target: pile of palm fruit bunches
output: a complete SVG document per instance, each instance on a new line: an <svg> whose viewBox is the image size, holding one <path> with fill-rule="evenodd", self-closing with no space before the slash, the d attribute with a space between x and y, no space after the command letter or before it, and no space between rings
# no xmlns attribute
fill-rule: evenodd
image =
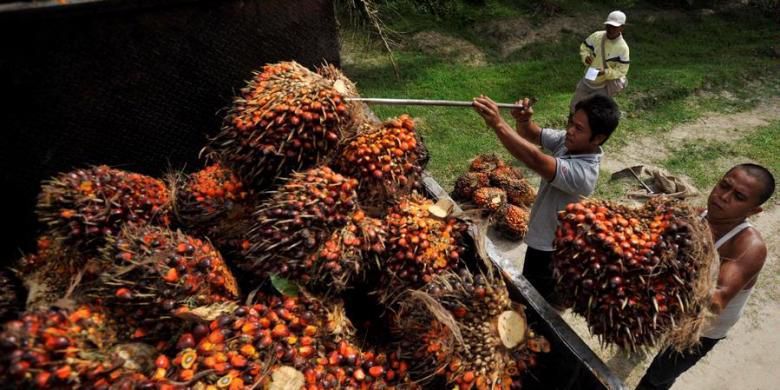
<svg viewBox="0 0 780 390"><path fill-rule="evenodd" d="M10 272L1 272L0 383L14 388L175 389L309 389L512 388L521 385L524 373L549 346L526 327L523 308L511 302L505 285L477 255L465 220L431 211L435 203L418 192L428 156L413 119L405 115L379 123L365 109L346 100L357 95L355 85L331 65L313 72L291 61L265 65L236 97L220 131L204 147L204 167L194 172L173 172L161 179L104 166L90 166L57 175L43 182L36 209L41 228L36 250L21 257ZM439 314L430 334L416 331L434 312ZM425 294L430 305L414 308L413 294ZM374 318L366 318L365 302L378 309ZM464 340L463 346L453 347L452 337ZM394 316L402 309L409 316Z"/></svg>
<svg viewBox="0 0 780 390"><path fill-rule="evenodd" d="M713 269L717 263L709 230L704 226L698 213L689 206L674 200L659 198L648 202L641 207L630 207L606 201L586 200L568 205L559 215L560 226L556 234L553 262L557 293L566 305L585 318L592 332L605 343L633 351L668 345L683 350L698 340L698 335L707 313L708 297L714 282Z"/></svg>
<svg viewBox="0 0 780 390"><path fill-rule="evenodd" d="M454 199L465 203L465 206L474 206L482 209L489 213L492 223L503 236L509 240L520 241L525 237L528 229L529 210L536 197L536 191L524 177L523 173L518 168L507 165L501 158L493 154L475 156L470 165L469 171L459 177L456 181L452 195Z"/></svg>

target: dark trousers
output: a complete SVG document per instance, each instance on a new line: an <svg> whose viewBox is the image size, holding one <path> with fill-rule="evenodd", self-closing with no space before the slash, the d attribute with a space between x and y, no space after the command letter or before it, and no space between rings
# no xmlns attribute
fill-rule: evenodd
<svg viewBox="0 0 780 390"><path fill-rule="evenodd" d="M639 390L646 390L669 389L674 383L679 376L693 366L713 348L721 339L712 339L704 337L700 338L701 345L693 348L681 354L670 348L668 348L658 354L654 359L636 389Z"/></svg>
<svg viewBox="0 0 780 390"><path fill-rule="evenodd" d="M526 253L523 267L522 274L534 287L548 303L555 305L554 293L555 283L553 278L552 263L552 251L543 251L528 247Z"/></svg>

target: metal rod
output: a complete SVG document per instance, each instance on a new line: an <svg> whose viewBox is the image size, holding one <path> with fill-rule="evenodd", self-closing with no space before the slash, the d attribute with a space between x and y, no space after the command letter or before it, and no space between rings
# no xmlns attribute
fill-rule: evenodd
<svg viewBox="0 0 780 390"><path fill-rule="evenodd" d="M413 105L436 106L473 107L473 102L469 101L438 100L418 99L403 99L381 98L364 98L346 98L347 101L359 101L367 103L390 105ZM523 108L523 105L518 104L496 103L499 108L508 108L512 109L517 108Z"/></svg>
<svg viewBox="0 0 780 390"><path fill-rule="evenodd" d="M631 167L628 167L629 171L638 182L647 190L649 194L654 194L653 190L635 173Z"/></svg>

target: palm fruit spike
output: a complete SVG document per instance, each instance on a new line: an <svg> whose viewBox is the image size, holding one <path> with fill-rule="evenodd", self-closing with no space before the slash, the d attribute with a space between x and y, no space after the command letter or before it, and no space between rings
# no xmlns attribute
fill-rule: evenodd
<svg viewBox="0 0 780 390"><path fill-rule="evenodd" d="M236 282L219 253L208 242L162 228L148 226L136 228L125 229L119 237L111 240L103 251L104 261L112 264L93 285L86 289L87 296L98 299L115 315L127 320L122 324L127 332L122 335L134 339L144 339L148 336L163 337L178 326L178 321L172 317L174 312L181 313L195 307L237 299L239 294Z"/></svg>
<svg viewBox="0 0 780 390"><path fill-rule="evenodd" d="M505 191L499 188L493 187L483 187L475 191L473 199L475 204L481 208L494 212L498 210L506 204L507 200L507 196Z"/></svg>
<svg viewBox="0 0 780 390"><path fill-rule="evenodd" d="M426 163L427 153L417 135L414 122L407 114L390 120L380 126L365 124L355 137L348 141L339 156L338 169L340 173L359 179L358 193L362 203L384 209L387 203L420 188L420 179Z"/></svg>
<svg viewBox="0 0 780 390"><path fill-rule="evenodd" d="M474 193L477 189L490 186L490 182L488 174L484 172L467 172L459 177L456 181L452 195L456 200L463 201L470 201L473 199Z"/></svg>
<svg viewBox="0 0 780 390"><path fill-rule="evenodd" d="M686 205L669 200L659 199L650 202L640 208L632 208L604 201L585 201L569 205L559 215L560 226L556 234L553 264L559 293L565 304L573 307L573 311L585 317L592 332L604 342L631 351L654 346L669 344L678 348L685 348L696 341L701 317L706 306L706 297L713 281L709 276L714 256L710 235L700 221L696 212Z"/></svg>
<svg viewBox="0 0 780 390"><path fill-rule="evenodd" d="M18 313L22 311L24 307L24 293L22 283L14 273L7 269L0 269L0 323L17 317Z"/></svg>
<svg viewBox="0 0 780 390"><path fill-rule="evenodd" d="M385 252L386 270L389 276L400 279L413 286L428 282L434 275L454 268L459 264L461 255L465 249L462 245L463 235L467 228L466 224L454 218L442 219L432 217L428 209L433 205L432 201L414 193L410 196L401 199L397 206L392 208L385 219L388 230L387 248Z"/></svg>
<svg viewBox="0 0 780 390"><path fill-rule="evenodd" d="M494 154L482 154L474 158L471 162L469 169L470 172L488 172L492 171L497 168L505 166L505 164L501 158Z"/></svg>
<svg viewBox="0 0 780 390"><path fill-rule="evenodd" d="M113 324L99 307L81 306L72 311L61 309L51 309L27 312L18 320L11 321L5 324L0 335L0 379L5 385L23 388L72 388L76 387L107 388L123 378L136 376L136 383L143 383L143 374L131 372L123 366L123 361L118 356L108 352L115 339L112 328Z"/></svg>
<svg viewBox="0 0 780 390"><path fill-rule="evenodd" d="M335 231L328 240L323 243L319 250L308 257L304 266L308 269L312 269L314 287L318 289L324 288L336 292L340 292L352 285L354 280L359 278L371 267L375 268L379 262L378 256L385 251L384 243L387 235L382 220L369 217L361 210L357 210L345 226Z"/></svg>
<svg viewBox="0 0 780 390"><path fill-rule="evenodd" d="M40 221L49 227L52 236L69 244L76 244L81 250L96 251L104 243L107 236L116 235L124 225L168 224L169 192L162 181L143 175L110 168L102 165L61 174L45 182L39 196L36 210Z"/></svg>
<svg viewBox="0 0 780 390"><path fill-rule="evenodd" d="M101 271L101 262L95 258L87 255L83 255L77 250L47 236L40 236L37 241L37 249L35 253L24 255L16 265L15 270L27 291L26 308L30 310L45 309L62 301L69 298L74 289L80 282L94 279Z"/></svg>
<svg viewBox="0 0 780 390"><path fill-rule="evenodd" d="M313 278L312 271L306 267L306 258L313 253L331 236L332 232L346 224L355 207L357 181L333 172L329 167L321 167L293 174L291 178L267 199L259 204L254 214L254 224L249 233L249 239L252 244L248 252L248 259L237 263L238 267L260 277L276 274L298 280L306 284Z"/></svg>
<svg viewBox="0 0 780 390"><path fill-rule="evenodd" d="M400 300L400 309L396 314L394 332L401 336L398 349L405 353L401 356L415 362L412 368L413 378L426 377L432 374L445 375L447 381L459 389L519 388L522 384L522 374L535 364L537 352L549 352L549 343L542 337L537 336L526 326L523 307L510 301L503 278L480 274L474 275L462 268L457 274L452 272L438 275L419 291L408 291ZM509 338L504 332L513 329L521 329L519 333Z"/></svg>
<svg viewBox="0 0 780 390"><path fill-rule="evenodd" d="M222 131L212 139L206 149L211 158L222 162L233 170L248 184L265 189L279 177L317 165L329 158L336 150L343 131L350 126L350 104L342 100L342 94L333 88L333 81L326 79L295 62L282 62L265 65L262 72L257 73L234 101L233 105L225 119Z"/></svg>
<svg viewBox="0 0 780 390"><path fill-rule="evenodd" d="M496 228L508 239L518 241L524 238L528 230L528 221L529 215L526 209L510 204L508 204L501 208L497 214Z"/></svg>

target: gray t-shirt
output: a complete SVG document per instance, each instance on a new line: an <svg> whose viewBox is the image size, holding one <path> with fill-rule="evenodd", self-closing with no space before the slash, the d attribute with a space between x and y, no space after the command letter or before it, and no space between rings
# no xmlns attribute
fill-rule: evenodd
<svg viewBox="0 0 780 390"><path fill-rule="evenodd" d="M558 224L557 213L570 203L579 201L581 197L590 195L594 190L598 179L600 162L603 152L600 147L598 154L585 154L569 155L565 144L565 131L545 128L541 130L541 144L543 148L551 152L556 161L556 172L553 180L549 182L542 180L539 188L537 197L530 212L529 223L529 228L525 241L529 247L543 251L554 251L553 242Z"/></svg>

